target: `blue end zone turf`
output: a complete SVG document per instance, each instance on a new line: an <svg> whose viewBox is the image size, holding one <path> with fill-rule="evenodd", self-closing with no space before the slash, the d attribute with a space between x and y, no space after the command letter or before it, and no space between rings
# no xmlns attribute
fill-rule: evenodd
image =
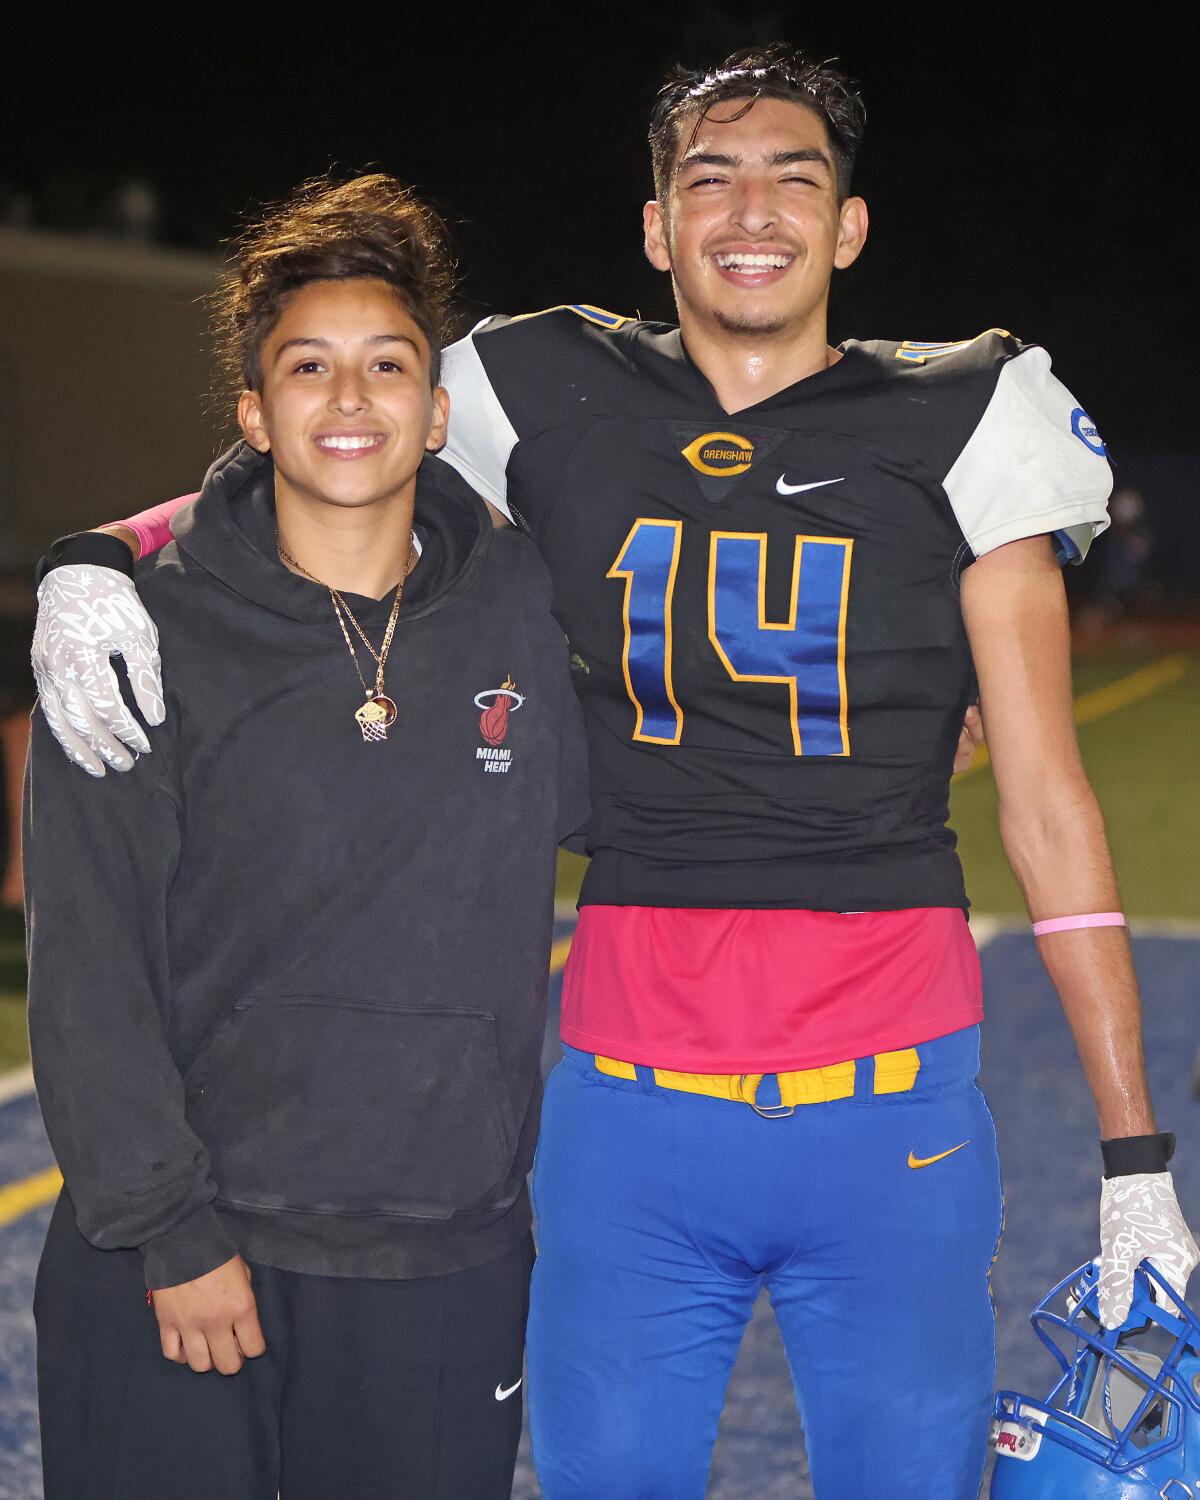
<svg viewBox="0 0 1200 1500"><path fill-rule="evenodd" d="M1102 1169L1093 1108L1062 1012L1028 935L998 936L983 952L987 1013L982 1081L997 1122L1006 1192L1007 1218L1004 1241L993 1281L999 1313L999 1383L1007 1387L1046 1384L1053 1365L1034 1340L1026 1320L1032 1302L1098 1248L1098 1197ZM1176 1132L1179 1144L1171 1168L1182 1207L1194 1227L1200 1226L1200 1104L1190 1096L1192 1062L1200 1040L1200 938L1143 936L1135 939L1135 957L1143 996L1148 1074L1160 1126ZM1191 1285L1193 1305L1200 1300L1199 1275Z"/></svg>
<svg viewBox="0 0 1200 1500"><path fill-rule="evenodd" d="M0 1500L21 1500L41 1496L31 1304L37 1261L50 1215L48 1205L0 1227ZM25 1095L0 1106L0 1187L23 1179L53 1165L34 1097Z"/></svg>
<svg viewBox="0 0 1200 1500"><path fill-rule="evenodd" d="M1100 1165L1093 1111L1064 1020L1026 930L996 936L983 950L986 1003L983 1082L998 1125L1006 1188L1007 1228L994 1282L998 1312L999 1380L1003 1384L1039 1392L1050 1382L1049 1362L1027 1326L1028 1310L1052 1282L1096 1250ZM809 1500L799 1429L782 1354L769 1314L759 1315L749 1329L731 1385L708 1500ZM1180 1143L1173 1168L1181 1202L1193 1225L1200 1224L1200 1103L1190 1097L1191 1066L1200 1041L1196 997L1200 990L1200 936L1139 936L1134 944L1145 1001L1148 1066L1161 1126L1176 1131ZM35 1500L39 1495L31 1315L29 1311L36 1261L50 1210L44 1207L0 1228L0 1500ZM32 1098L22 1097L0 1107L0 1186L30 1176L51 1163ZM524 1446L513 1500L534 1500L538 1493ZM559 982L555 978L545 1060L555 1059ZM870 1441L870 1413L858 1425L847 1423L860 1441ZM567 935L569 922L556 927L556 939ZM1196 1278L1192 1301L1200 1302L1200 1278Z"/></svg>
<svg viewBox="0 0 1200 1500"><path fill-rule="evenodd" d="M0 1430L0 1500L32 1500L41 1494L31 1302L37 1261L51 1213L48 1205L0 1230ZM0 1129L5 1122L6 1109L0 1111Z"/></svg>

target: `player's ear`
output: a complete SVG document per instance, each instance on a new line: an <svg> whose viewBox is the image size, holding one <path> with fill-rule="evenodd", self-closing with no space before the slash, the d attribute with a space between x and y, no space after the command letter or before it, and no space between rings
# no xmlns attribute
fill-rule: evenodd
<svg viewBox="0 0 1200 1500"><path fill-rule="evenodd" d="M858 257L865 243L868 230L868 213L865 201L858 197L848 197L840 208L838 236L834 259L835 268L843 269L851 265Z"/></svg>
<svg viewBox="0 0 1200 1500"><path fill-rule="evenodd" d="M433 411L433 419L425 445L427 451L436 453L444 447L447 437L447 429L450 407L450 396L445 388L438 386L432 391Z"/></svg>
<svg viewBox="0 0 1200 1500"><path fill-rule="evenodd" d="M239 398L237 409L237 418L239 425L248 444L262 454L270 451L270 441L265 424L260 394L251 390L244 390Z"/></svg>
<svg viewBox="0 0 1200 1500"><path fill-rule="evenodd" d="M647 259L656 270L667 272L671 269L670 256L665 221L659 203L655 198L645 204L643 209L644 231L644 248Z"/></svg>

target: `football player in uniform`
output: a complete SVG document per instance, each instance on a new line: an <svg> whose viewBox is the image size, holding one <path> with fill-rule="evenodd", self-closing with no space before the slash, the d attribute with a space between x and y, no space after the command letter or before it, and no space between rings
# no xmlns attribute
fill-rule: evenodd
<svg viewBox="0 0 1200 1500"><path fill-rule="evenodd" d="M1198 1253L1177 1205L1144 1077L1137 988L1100 812L1079 759L1073 725L1062 560L1080 561L1105 521L1110 469L1095 424L1051 372L1048 354L998 329L959 343L826 342L830 278L864 247L867 207L849 188L864 115L856 90L840 73L779 47L668 81L651 122L655 198L645 206L645 253L674 283L680 326L636 322L584 304L484 322L446 354L453 418L444 459L536 540L549 564L589 726L593 806L579 924L563 990L564 1060L549 1082L534 1188L540 1235L528 1353L535 1460L547 1500L701 1497L727 1379L759 1289L769 1291L787 1350L820 1499L966 1500L978 1491L995 1358L988 1276L1002 1222L993 1124L976 1085L981 978L947 808L958 729L978 683L998 787L1002 831L1096 1099L1105 1164L1100 1304L1119 1323L1131 1300L1133 1267L1152 1247L1161 1273L1181 1291ZM104 673L82 685L60 617L53 660L35 648L44 696L76 758L100 773L146 743L113 738ZM111 537L89 537L54 554L88 569L90 646L145 653L153 643ZM870 1409L870 1443L847 1439L846 1412ZM134 520L135 546L155 543L154 514ZM54 613L53 572L43 585L43 612Z"/></svg>

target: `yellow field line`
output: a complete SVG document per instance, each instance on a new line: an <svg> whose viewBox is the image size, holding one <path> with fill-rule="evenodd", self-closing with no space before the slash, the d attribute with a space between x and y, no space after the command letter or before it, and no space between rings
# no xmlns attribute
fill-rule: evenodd
<svg viewBox="0 0 1200 1500"><path fill-rule="evenodd" d="M1082 696L1076 700L1075 711L1076 723L1083 724L1118 710L1167 686L1182 678L1189 669L1189 658L1182 654L1174 654L1165 657L1116 681Z"/></svg>
<svg viewBox="0 0 1200 1500"><path fill-rule="evenodd" d="M556 941L552 947L550 961L550 971L552 975L559 973L564 967L571 947L572 937L568 936Z"/></svg>
<svg viewBox="0 0 1200 1500"><path fill-rule="evenodd" d="M1177 653L1166 656L1115 681L1076 698L1074 704L1074 717L1077 725L1083 725L1110 714L1153 694L1181 679L1190 668L1189 658L1183 654ZM990 755L986 745L980 747L971 765L955 779L960 780L990 767Z"/></svg>
<svg viewBox="0 0 1200 1500"><path fill-rule="evenodd" d="M32 1176L0 1188L0 1227L7 1225L27 1213L54 1199L62 1187L62 1177L58 1167L54 1166Z"/></svg>

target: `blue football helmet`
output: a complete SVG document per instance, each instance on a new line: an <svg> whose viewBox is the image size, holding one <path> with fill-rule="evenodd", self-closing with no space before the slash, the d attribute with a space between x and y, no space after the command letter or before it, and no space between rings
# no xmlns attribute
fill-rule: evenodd
<svg viewBox="0 0 1200 1500"><path fill-rule="evenodd" d="M1148 1261L1135 1272L1134 1298L1125 1324L1107 1331L1098 1318L1098 1265L1086 1265L1058 1284L1034 1310L1030 1321L1063 1372L1047 1397L1040 1401L1008 1390L997 1393L991 1439L997 1455L990 1493L992 1500L1200 1500L1200 1322Z"/></svg>

